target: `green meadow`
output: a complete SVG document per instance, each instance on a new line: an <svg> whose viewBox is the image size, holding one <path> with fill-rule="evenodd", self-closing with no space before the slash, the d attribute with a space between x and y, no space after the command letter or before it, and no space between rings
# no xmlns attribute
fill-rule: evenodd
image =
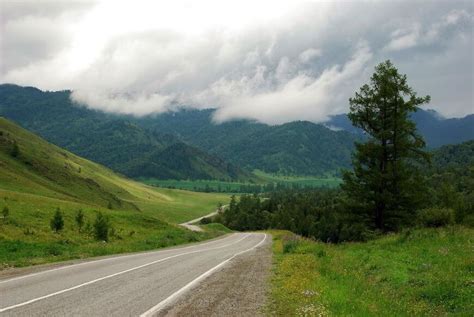
<svg viewBox="0 0 474 317"><path fill-rule="evenodd" d="M201 193L180 190L160 189L127 179L98 164L86 160L51 144L8 121L0 117L0 210L9 209L6 216L0 215L0 269L11 266L23 266L48 262L117 253L147 250L207 239L227 232L226 228L215 226L207 226L204 233L196 233L182 228L176 224L208 214L214 211L219 202L225 204L229 199L229 195ZM93 228L96 215L100 212L107 217L110 225L108 242L99 241L94 237ZM49 225L56 208L60 209L65 224L63 229L55 234ZM83 228L79 228L74 217L80 209L85 215Z"/></svg>
<svg viewBox="0 0 474 317"><path fill-rule="evenodd" d="M333 188L339 186L341 179L332 176L324 177L302 176L288 176L269 174L257 170L253 172L257 177L255 182L234 182L214 180L165 180L153 178L143 178L139 180L146 184L163 188L169 188L186 190L190 191L207 192L243 193L261 192L265 191L269 184L277 186L284 186L288 188L305 187L315 188L326 187Z"/></svg>
<svg viewBox="0 0 474 317"><path fill-rule="evenodd" d="M402 233L388 235L372 241L361 243L345 243L337 245L323 243L301 238L289 232L273 231L274 270L269 311L271 315L286 316L443 316L447 315L464 316L472 316L474 311L474 230L459 226L445 228L408 230Z"/></svg>

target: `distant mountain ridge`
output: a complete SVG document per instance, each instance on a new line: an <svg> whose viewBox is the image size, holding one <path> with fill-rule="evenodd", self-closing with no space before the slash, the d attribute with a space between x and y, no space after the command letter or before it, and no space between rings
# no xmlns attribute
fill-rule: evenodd
<svg viewBox="0 0 474 317"><path fill-rule="evenodd" d="M183 144L179 139L169 134L150 131L138 125L127 117L108 114L73 105L69 97L71 91L45 92L35 88L5 84L0 86L0 115L16 122L53 143L86 158L105 165L114 170L130 177L158 177L165 178L169 177L211 179L240 180L247 180L255 177L251 174L222 160L216 156L210 155L187 144ZM173 157L172 152L180 148L180 157ZM191 153L193 157L183 157ZM147 167L140 170L140 166Z"/></svg>
<svg viewBox="0 0 474 317"><path fill-rule="evenodd" d="M474 113L461 118L445 118L433 109L426 110L420 109L412 115L412 120L417 124L417 128L426 141L428 147L435 148L449 144L457 144L474 139ZM344 130L360 136L363 132L353 126L346 114L332 116L332 118L324 124L331 128Z"/></svg>
<svg viewBox="0 0 474 317"><path fill-rule="evenodd" d="M341 168L349 168L351 163L350 159L354 141L360 138L358 136L344 131L333 131L322 125L306 121L297 121L273 126L246 120L240 120L214 124L212 120L212 115L215 110L209 109L205 110L182 110L177 112L162 114L158 116L140 119L135 119L137 123L159 133L167 131L172 133L184 141L194 145L214 154L218 154L228 161L235 163L250 170L259 169L271 173L306 175L318 175L337 174Z"/></svg>
<svg viewBox="0 0 474 317"><path fill-rule="evenodd" d="M179 111L137 118L132 116L109 114L75 105L70 101L70 91L44 92L36 88L11 85L0 85L0 114L18 123L52 142L86 158L96 161L128 176L137 178L190 179L258 180L249 172L256 169L271 173L290 175L311 175L315 176L336 175L344 168L350 168L354 142L365 138L360 130L353 127L346 115L335 116L322 125L306 121L297 121L273 126L248 120L238 120L215 124L212 119L215 109L197 110L183 109ZM460 143L474 138L474 114L460 119L445 119L434 111L420 110L412 116L430 148L449 143Z"/></svg>

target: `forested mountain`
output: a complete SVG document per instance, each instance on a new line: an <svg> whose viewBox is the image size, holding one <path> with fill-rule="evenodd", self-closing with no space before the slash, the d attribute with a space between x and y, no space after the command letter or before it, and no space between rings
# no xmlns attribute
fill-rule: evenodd
<svg viewBox="0 0 474 317"><path fill-rule="evenodd" d="M243 195L237 200L233 198L228 209L222 215L216 216L215 220L222 222L228 227L238 230L259 230L271 228L286 229L307 236L326 241L337 242L342 240L361 239L368 238L357 234L361 223L348 218L345 197L340 189L308 189L299 191L279 190L268 193L266 199L253 195ZM432 164L424 169L424 176L426 183L426 199L421 208L434 211L430 208L446 208L452 211L455 221L470 226L474 225L474 140L460 144L444 146L432 152ZM418 226L417 214L420 210L411 210L410 226ZM431 226L441 225L436 221L445 221L443 217L433 213Z"/></svg>
<svg viewBox="0 0 474 317"><path fill-rule="evenodd" d="M443 118L440 114L433 110L426 110L420 109L411 116L416 125L418 130L424 138L428 147L434 148L448 144L455 144L474 139L474 114L472 114L462 118L453 118L449 119ZM329 127L344 130L353 133L357 135L361 135L361 131L353 126L345 113L341 115L332 116L331 120L325 123Z"/></svg>
<svg viewBox="0 0 474 317"><path fill-rule="evenodd" d="M258 169L272 173L277 173L307 175L323 175L329 173L336 173L342 168L350 167L350 157L354 141L358 139L356 135L343 131L333 131L321 125L305 121L298 121L272 126L245 120L234 121L218 124L212 123L212 114L214 110L181 110L181 111L143 119L137 119L137 123L155 131L161 132L168 131L173 133L183 140L251 170Z"/></svg>
<svg viewBox="0 0 474 317"><path fill-rule="evenodd" d="M86 158L105 165L119 172L132 177L193 178L208 179L244 180L254 177L250 174L224 161L218 157L208 154L182 142L169 134L153 132L134 123L125 117L110 115L75 105L70 101L70 91L50 92L44 92L38 89L30 87L21 87L14 85L0 85L0 115L16 122L53 143Z"/></svg>
<svg viewBox="0 0 474 317"><path fill-rule="evenodd" d="M341 168L349 168L354 141L363 138L362 133L352 126L346 115L335 116L324 125L301 121L272 126L247 120L238 120L217 124L212 121L213 110L185 110L140 118L114 115L92 110L73 104L69 98L70 91L44 92L36 88L11 85L0 85L0 114L18 123L52 142L77 154L98 162L131 177L149 177L183 179L187 178L241 180L253 178L250 174L237 166L250 170L259 169L266 172L299 175L317 175L338 174ZM435 147L447 143L458 143L474 138L474 114L461 119L444 119L432 111L420 110L412 116L429 147Z"/></svg>

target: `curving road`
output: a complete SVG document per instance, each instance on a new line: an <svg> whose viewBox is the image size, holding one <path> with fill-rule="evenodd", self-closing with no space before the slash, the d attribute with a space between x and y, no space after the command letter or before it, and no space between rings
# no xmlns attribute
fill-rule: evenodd
<svg viewBox="0 0 474 317"><path fill-rule="evenodd" d="M53 269L0 281L0 316L62 316L66 315L85 316L152 316L173 304L178 297L190 290L204 279L241 254L259 247L266 241L267 235L260 233L235 233L216 240L184 247L108 258Z"/></svg>
<svg viewBox="0 0 474 317"><path fill-rule="evenodd" d="M220 208L222 209L217 209L217 210L211 213L206 215L180 224L182 226L192 231L201 232L203 231L201 227L197 224L199 222L204 218L212 217L225 210L228 206L229 205L224 205Z"/></svg>

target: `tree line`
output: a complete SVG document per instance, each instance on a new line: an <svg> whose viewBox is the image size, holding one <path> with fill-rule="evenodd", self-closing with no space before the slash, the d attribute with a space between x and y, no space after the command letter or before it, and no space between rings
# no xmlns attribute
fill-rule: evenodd
<svg viewBox="0 0 474 317"><path fill-rule="evenodd" d="M350 105L349 117L354 125L363 130L367 137L363 142L356 142L352 160L353 169L343 171L343 183L339 189L301 190L286 190L272 192L265 200L257 195L243 195L238 202L233 196L229 208L216 219L233 229L242 230L253 230L274 228L290 230L303 235L326 241L336 242L350 240L365 240L376 234L395 231L414 226L438 226L455 223L474 224L474 200L472 180L474 161L465 158L467 164L460 168L451 167L449 171L432 165L432 157L426 149L424 140L417 132L415 123L409 117L422 105L431 101L429 96L419 97L407 83L407 76L400 74L389 60L378 65L369 83L362 86L349 101Z"/></svg>
<svg viewBox="0 0 474 317"><path fill-rule="evenodd" d="M261 193L265 193L282 190L297 190L301 189L322 188L327 188L330 186L324 185L317 185L303 184L295 182L271 182L273 183L261 184L247 184L231 185L220 185L222 184L212 185L206 184L202 186L193 186L192 190L196 192L215 193L253 194L254 193L260 194ZM178 185L171 185L165 186L157 184L152 185L156 187L161 187L171 189L190 189L186 187L181 187Z"/></svg>

